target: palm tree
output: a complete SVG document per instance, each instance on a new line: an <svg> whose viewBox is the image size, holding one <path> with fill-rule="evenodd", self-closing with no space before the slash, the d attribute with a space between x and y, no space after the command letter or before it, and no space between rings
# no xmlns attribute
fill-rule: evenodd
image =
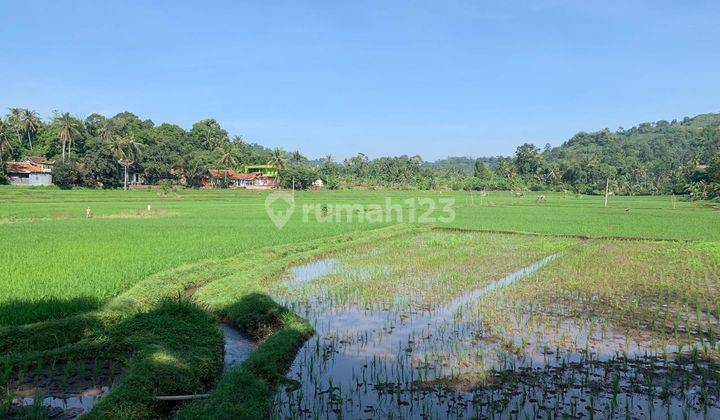
<svg viewBox="0 0 720 420"><path fill-rule="evenodd" d="M219 127L216 122L212 121L215 123L210 123L205 127L204 138L202 139L201 146L211 151L217 149L223 142L221 137L217 130Z"/></svg>
<svg viewBox="0 0 720 420"><path fill-rule="evenodd" d="M113 136L107 143L108 148L115 158L117 158L120 165L124 167L124 190L127 190L128 178L128 169L141 155L147 146L144 144L135 140L132 136L125 138L118 136Z"/></svg>
<svg viewBox="0 0 720 420"><path fill-rule="evenodd" d="M294 164L299 164L304 160L304 156L298 151L297 150L293 152L292 152L290 156L290 162L292 162Z"/></svg>
<svg viewBox="0 0 720 420"><path fill-rule="evenodd" d="M270 158L268 162L269 165L273 165L278 171L282 170L286 168L286 160L284 152L281 149L277 148L271 152Z"/></svg>
<svg viewBox="0 0 720 420"><path fill-rule="evenodd" d="M234 145L230 144L226 144L220 148L221 155L219 161L220 165L224 166L229 169L236 167L239 159L237 149ZM225 185L227 185L227 181L228 169L225 172Z"/></svg>
<svg viewBox="0 0 720 420"><path fill-rule="evenodd" d="M132 135L125 139L125 144L127 152L127 158L132 161L136 161L142 154L146 150L147 146L146 144L136 141Z"/></svg>
<svg viewBox="0 0 720 420"><path fill-rule="evenodd" d="M3 158L6 149L12 152L12 137L11 130L12 132L11 124L4 120L0 118L0 169L2 169Z"/></svg>
<svg viewBox="0 0 720 420"><path fill-rule="evenodd" d="M105 121L98 129L98 134L101 139L107 142L111 141L116 133L113 127L109 121Z"/></svg>
<svg viewBox="0 0 720 420"><path fill-rule="evenodd" d="M28 109L24 109L22 113L21 118L21 126L23 130L27 135L28 142L30 151L32 151L33 147L31 138L31 134L35 132L40 124L39 116L37 112Z"/></svg>
<svg viewBox="0 0 720 420"><path fill-rule="evenodd" d="M245 141L242 135L235 135L231 141L239 146L243 146L245 143Z"/></svg>
<svg viewBox="0 0 720 420"><path fill-rule="evenodd" d="M52 121L60 127L59 139L62 141L62 159L65 163L66 148L66 144L68 153L69 153L72 143L76 137L80 135L81 122L67 112L60 114L56 114Z"/></svg>
<svg viewBox="0 0 720 420"><path fill-rule="evenodd" d="M124 189L127 190L128 176L128 167L134 163L142 154L147 147L144 143L136 141L132 135L131 135L124 140L126 162L125 166L124 183Z"/></svg>
<svg viewBox="0 0 720 420"><path fill-rule="evenodd" d="M277 148L272 151L269 159L268 164L273 166L277 169L278 173L278 182L280 179L281 171L286 168L286 160L284 152L281 149Z"/></svg>
<svg viewBox="0 0 720 420"><path fill-rule="evenodd" d="M122 160L126 160L126 153L124 145L124 139L119 136L113 136L105 140L108 149L116 159Z"/></svg>
<svg viewBox="0 0 720 420"><path fill-rule="evenodd" d="M23 113L24 113L22 108L9 108L10 113L8 117L8 122L16 133L19 142L21 142L22 120Z"/></svg>
<svg viewBox="0 0 720 420"><path fill-rule="evenodd" d="M125 145L125 139L119 136L113 136L106 141L108 149L117 160L119 164L124 167L124 190L127 190L127 179L128 181L127 172L128 167L131 163L127 157L127 151Z"/></svg>

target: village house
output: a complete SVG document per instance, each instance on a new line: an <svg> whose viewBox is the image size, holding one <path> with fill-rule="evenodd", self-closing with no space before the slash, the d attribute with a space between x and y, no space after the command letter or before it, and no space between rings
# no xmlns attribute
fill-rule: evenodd
<svg viewBox="0 0 720 420"><path fill-rule="evenodd" d="M310 187L311 189L316 190L324 188L325 185L322 179L318 178L318 179L312 182Z"/></svg>
<svg viewBox="0 0 720 420"><path fill-rule="evenodd" d="M31 156L20 161L10 162L6 162L5 166L5 170L8 181L11 185L46 186L52 185L52 169L54 162L38 156Z"/></svg>
<svg viewBox="0 0 720 420"><path fill-rule="evenodd" d="M227 183L227 187L234 188L261 189L271 189L277 187L277 171L273 165L247 165L244 172L237 172L233 170L214 169L210 169L208 176L203 179L201 186L206 188L219 187Z"/></svg>
<svg viewBox="0 0 720 420"><path fill-rule="evenodd" d="M252 174L252 179L246 180L246 188L255 189L269 189L276 188L278 184L277 180L278 172L274 165L245 165L244 172L249 175Z"/></svg>

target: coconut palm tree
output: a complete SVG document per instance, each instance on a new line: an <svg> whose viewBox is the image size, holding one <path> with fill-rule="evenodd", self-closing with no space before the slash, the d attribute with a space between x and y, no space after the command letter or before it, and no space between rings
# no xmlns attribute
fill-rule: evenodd
<svg viewBox="0 0 720 420"><path fill-rule="evenodd" d="M300 152L296 150L297 151L292 152L289 160L294 164L300 164L305 158Z"/></svg>
<svg viewBox="0 0 720 420"><path fill-rule="evenodd" d="M237 166L238 160L239 158L237 148L230 144L228 144L221 147L220 150L221 153L219 163L224 166L228 168L232 168Z"/></svg>
<svg viewBox="0 0 720 420"><path fill-rule="evenodd" d="M21 124L22 130L26 133L28 141L29 148L32 152L33 147L31 138L31 134L37 131L40 124L40 119L38 113L29 109L25 109L22 113L21 118Z"/></svg>
<svg viewBox="0 0 720 420"><path fill-rule="evenodd" d="M126 159L124 179L124 189L127 190L128 176L128 167L134 163L140 157L147 147L144 143L136 141L132 135L128 136L124 141Z"/></svg>
<svg viewBox="0 0 720 420"><path fill-rule="evenodd" d="M143 153L147 146L144 144L135 140L132 136L127 137L113 136L107 143L108 149L118 161L118 162L124 169L124 190L127 190L128 178L128 169Z"/></svg>
<svg viewBox="0 0 720 420"><path fill-rule="evenodd" d="M21 108L9 108L10 113L8 117L8 122L17 136L18 142L21 142L22 120L23 112L24 110Z"/></svg>
<svg viewBox="0 0 720 420"><path fill-rule="evenodd" d="M281 149L277 148L271 152L270 160L269 158L268 164L274 166L278 171L286 168L286 162L285 153Z"/></svg>
<svg viewBox="0 0 720 420"><path fill-rule="evenodd" d="M221 153L219 163L229 169L237 166L239 158L238 150L234 145L230 144L226 144L219 149ZM227 185L227 178L228 172L226 169L225 174L225 185Z"/></svg>
<svg viewBox="0 0 720 420"><path fill-rule="evenodd" d="M147 145L138 141L137 142L131 134L130 136L126 138L125 142L127 153L127 158L133 162L137 160L143 153L147 149Z"/></svg>
<svg viewBox="0 0 720 420"><path fill-rule="evenodd" d="M232 142L239 146L243 146L246 143L242 135L235 135L232 140Z"/></svg>
<svg viewBox="0 0 720 420"><path fill-rule="evenodd" d="M68 154L75 138L79 137L82 123L67 112L60 114L56 113L52 122L60 127L59 138L62 143L62 159L65 163L66 149L66 145Z"/></svg>
<svg viewBox="0 0 720 420"><path fill-rule="evenodd" d="M3 119L0 119L0 168L1 170L5 151L6 150L12 151L12 128L10 123Z"/></svg>
<svg viewBox="0 0 720 420"><path fill-rule="evenodd" d="M107 142L111 141L115 135L115 131L113 127L109 121L105 121L98 129L98 134L101 139Z"/></svg>
<svg viewBox="0 0 720 420"><path fill-rule="evenodd" d="M115 135L106 140L106 144L108 149L111 153L118 161L118 162L124 169L124 190L127 190L127 179L128 181L127 171L128 167L131 163L128 159L127 155L126 144L125 139L119 136Z"/></svg>
<svg viewBox="0 0 720 420"><path fill-rule="evenodd" d="M281 175L281 171L286 168L286 160L285 153L281 149L277 148L271 152L270 160L269 158L268 164L273 166L277 169L278 173L277 177L279 182Z"/></svg>

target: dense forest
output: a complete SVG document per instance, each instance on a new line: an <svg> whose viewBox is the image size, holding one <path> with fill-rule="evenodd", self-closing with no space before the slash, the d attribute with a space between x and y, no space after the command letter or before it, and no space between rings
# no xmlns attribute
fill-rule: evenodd
<svg viewBox="0 0 720 420"><path fill-rule="evenodd" d="M10 108L8 114L0 119L0 161L4 162L30 156L41 156L55 161L53 180L61 187L115 188L121 186L126 167L142 176L148 184L196 187L210 169L238 169L247 164L275 164L280 170L279 182L286 187L306 188L314 179L322 178L330 188L376 188L545 190L568 191L586 194L602 193L608 180L612 191L618 194L685 194L693 198L711 198L720 196L720 114L705 114L680 120L643 123L631 128L578 133L558 147L546 145L543 149L528 143L519 146L512 157L454 157L427 163L419 156L383 157L372 159L360 153L339 163L330 156L311 161L298 151L271 150L237 136L232 137L213 119L200 120L187 130L177 125L165 123L158 125L128 112L120 113L110 118L97 114L80 119L68 113L56 113L45 122L33 110ZM3 165L0 165L0 184L4 181ZM471 154L481 155L483 150L468 150Z"/></svg>

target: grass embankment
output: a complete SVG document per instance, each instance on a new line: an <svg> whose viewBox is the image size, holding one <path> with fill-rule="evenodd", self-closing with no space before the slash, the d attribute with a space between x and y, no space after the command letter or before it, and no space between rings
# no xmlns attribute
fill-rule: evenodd
<svg viewBox="0 0 720 420"><path fill-rule="evenodd" d="M387 240L417 230L410 227L397 226L359 235L352 242L345 237L334 238L317 246L310 245L297 249L293 252L283 252L281 257L236 276L230 276L208 284L197 291L195 297L212 312L230 321L247 335L261 341L260 345L239 368L231 370L222 377L208 399L190 404L179 413L179 418L262 418L268 416L278 383L285 380L283 375L292 362L298 349L313 333L313 328L309 323L273 301L265 292L272 287L274 282L288 267L346 249L355 249L374 242Z"/></svg>
<svg viewBox="0 0 720 420"><path fill-rule="evenodd" d="M274 391L274 384L282 375L284 366L290 363L296 350L313 331L308 324L262 294L265 282L276 277L292 264L367 241L390 237L409 231L410 227L394 227L365 234L342 235L326 239L262 249L240 256L199 262L150 277L95 311L63 319L33 324L0 328L0 364L25 375L29 366L61 360L80 360L101 357L117 359L127 368L123 379L86 416L90 418L147 418L167 414L168 405L153 399L158 396L208 392L222 370L222 335L217 327L217 318L227 318L247 334L263 340L259 349L241 368L245 373L236 372L225 376L211 399L211 404L222 404L227 413L242 413L250 409L242 405L252 400L251 412L265 409ZM235 407L242 400L221 398L223 389L231 389L236 393L246 388L254 397ZM234 384L232 380L251 381L245 387ZM196 295L189 301L185 296L192 293ZM204 409L196 407L194 412L201 413Z"/></svg>

